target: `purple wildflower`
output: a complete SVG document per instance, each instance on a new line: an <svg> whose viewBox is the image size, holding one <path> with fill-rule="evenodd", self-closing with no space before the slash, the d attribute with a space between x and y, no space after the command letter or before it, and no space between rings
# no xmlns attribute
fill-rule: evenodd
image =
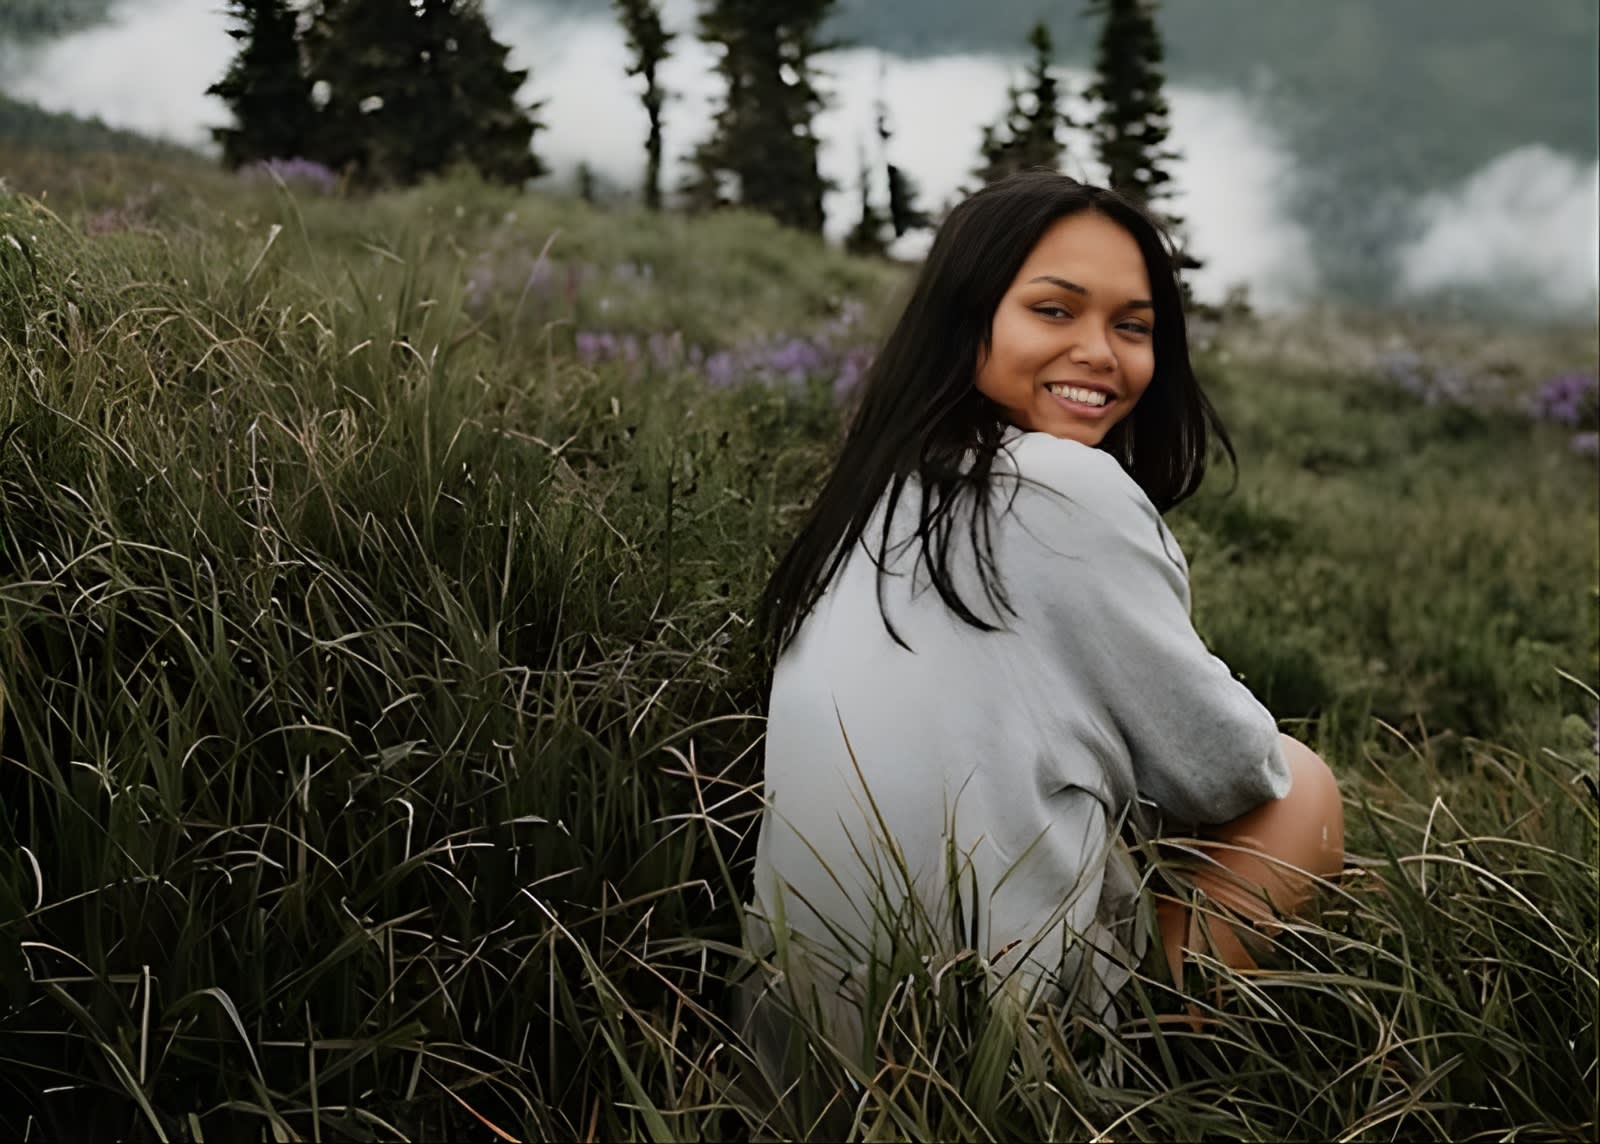
<svg viewBox="0 0 1600 1144"><path fill-rule="evenodd" d="M647 340L647 347L651 361L658 371L668 371L674 369L682 359L682 335L676 331L670 334L660 332L652 333Z"/></svg>
<svg viewBox="0 0 1600 1144"><path fill-rule="evenodd" d="M615 338L613 334L588 331L579 331L576 336L576 350L579 360L585 364L592 364L614 356Z"/></svg>
<svg viewBox="0 0 1600 1144"><path fill-rule="evenodd" d="M1580 456L1593 458L1600 455L1600 432L1592 431L1576 433L1572 438L1570 444L1572 451Z"/></svg>
<svg viewBox="0 0 1600 1144"><path fill-rule="evenodd" d="M1431 406L1444 404L1461 405L1471 402L1475 388L1472 376L1457 367L1431 365L1417 352L1407 347L1388 350L1378 358L1378 373L1391 384Z"/></svg>
<svg viewBox="0 0 1600 1144"><path fill-rule="evenodd" d="M795 384L800 384L813 374L821 371L824 364L824 353L817 344L806 338L793 337L757 347L753 355L753 364L758 371L771 374Z"/></svg>
<svg viewBox="0 0 1600 1144"><path fill-rule="evenodd" d="M241 168L241 176L256 181L270 181L274 175L285 184L299 186L324 194L331 194L339 188L339 177L332 169L317 161L296 157L292 158L274 158L256 162Z"/></svg>
<svg viewBox="0 0 1600 1144"><path fill-rule="evenodd" d="M727 351L717 351L705 359L704 367L707 383L716 388L727 388L735 384L743 371L734 355Z"/></svg>
<svg viewBox="0 0 1600 1144"><path fill-rule="evenodd" d="M1572 373L1556 377L1543 384L1532 397L1531 410L1537 418L1569 426L1577 426L1595 418L1600 402L1600 379L1591 374Z"/></svg>

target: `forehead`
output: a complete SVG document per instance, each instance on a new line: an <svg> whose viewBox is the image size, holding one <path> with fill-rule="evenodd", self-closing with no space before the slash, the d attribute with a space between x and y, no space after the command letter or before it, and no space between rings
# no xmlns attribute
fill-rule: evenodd
<svg viewBox="0 0 1600 1144"><path fill-rule="evenodd" d="M1055 222L1044 234L1025 260L1014 285L1021 286L1042 275L1059 277L1084 286L1095 296L1115 296L1115 299L1150 298L1149 279L1142 251L1133 236L1118 223L1096 212L1082 211Z"/></svg>

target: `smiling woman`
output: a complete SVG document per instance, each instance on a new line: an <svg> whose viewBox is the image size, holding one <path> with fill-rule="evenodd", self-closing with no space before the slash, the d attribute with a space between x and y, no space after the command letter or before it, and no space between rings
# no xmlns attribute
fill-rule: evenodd
<svg viewBox="0 0 1600 1144"><path fill-rule="evenodd" d="M999 180L963 203L946 220L900 319L873 365L841 455L806 524L774 572L763 605L774 657L752 930L763 947L784 954L787 982L828 982L813 1003L853 1029L907 951L957 942L1027 1000L1071 1000L1107 1022L1153 935L1138 922L1139 881L1121 837L1203 829L1223 847L1191 883L1243 924L1304 903L1309 882L1340 868L1343 836L1337 790L1323 761L1277 731L1273 717L1202 642L1191 623L1187 563L1159 514L1199 488L1209 439L1228 442L1190 367L1178 284L1164 237L1146 213L1117 194L1041 170ZM1183 949L1206 944L1236 967L1251 959L1228 923L1202 924L1175 898L1158 907L1168 970L1181 977Z"/></svg>
<svg viewBox="0 0 1600 1144"><path fill-rule="evenodd" d="M1079 212L1054 223L1028 257L996 311L990 345L980 355L976 388L1003 410L1013 425L1095 445L1135 407L1151 380L1155 365L1149 280L1140 246L1120 224L1094 212Z"/></svg>

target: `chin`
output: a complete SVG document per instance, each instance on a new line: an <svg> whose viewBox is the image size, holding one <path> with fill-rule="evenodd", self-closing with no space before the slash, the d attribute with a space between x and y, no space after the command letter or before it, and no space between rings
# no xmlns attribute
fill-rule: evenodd
<svg viewBox="0 0 1600 1144"><path fill-rule="evenodd" d="M1069 422L1064 424L1059 423L1041 427L1045 432L1062 439L1073 440L1092 447L1098 447L1107 435L1110 426L1090 425Z"/></svg>

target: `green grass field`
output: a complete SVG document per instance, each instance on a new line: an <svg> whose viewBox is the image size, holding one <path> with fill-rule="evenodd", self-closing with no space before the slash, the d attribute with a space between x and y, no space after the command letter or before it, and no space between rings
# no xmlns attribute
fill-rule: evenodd
<svg viewBox="0 0 1600 1144"><path fill-rule="evenodd" d="M1225 467L1172 521L1191 559L1199 630L1284 722L1342 775L1354 871L1325 896L1322 917L1281 934L1273 974L1248 978L1200 959L1189 987L1216 1015L1206 1030L1137 1022L1108 1045L1093 1028L990 1004L982 964L944 949L911 966L882 1004L873 1068L816 1039L805 1099L780 1100L726 1022L760 771L762 686L750 624L756 592L823 475L840 423L832 376L890 320L904 271L840 256L752 217L660 218L450 181L354 204L148 157L7 157L0 226L0 1136L35 1139L768 1139L801 1136L828 1099L859 1139L1592 1139L1600 1029L1595 691L1600 655L1595 462L1517 403L1552 374L1595 368L1594 331L1498 330L1346 315L1338 332L1266 322L1216 330L1198 361L1242 458L1234 492ZM1371 365L1395 336L1487 379L1470 400L1429 402ZM1136 994L1155 1010L1182 1004L1149 981Z"/></svg>

